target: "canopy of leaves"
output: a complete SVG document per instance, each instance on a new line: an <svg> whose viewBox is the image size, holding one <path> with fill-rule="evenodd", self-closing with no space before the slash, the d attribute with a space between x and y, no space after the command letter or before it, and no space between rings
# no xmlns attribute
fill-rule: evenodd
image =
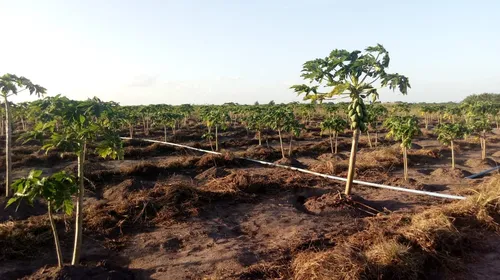
<svg viewBox="0 0 500 280"><path fill-rule="evenodd" d="M333 116L335 117L328 118L323 121L320 125L322 133L327 132L334 132L338 133L342 132L347 128L348 124L346 120L339 116Z"/></svg>
<svg viewBox="0 0 500 280"><path fill-rule="evenodd" d="M351 99L360 97L364 98L371 95L374 101L378 98L378 94L377 90L374 86L375 81L379 81L382 87L388 87L393 90L397 88L402 93L406 95L410 86L408 78L402 75L386 73L386 70L389 66L390 59L388 51L382 45L378 44L375 46L367 47L364 52L357 50L351 52L341 49L336 49L331 52L329 56L305 62L303 66L301 77L309 81L309 85L304 84L296 85L290 87L299 95L304 94L304 100L317 101L322 102L322 101L333 97L346 95L351 97ZM324 92L320 90L320 86L327 88Z"/></svg>
<svg viewBox="0 0 500 280"><path fill-rule="evenodd" d="M39 85L33 83L28 79L24 77L19 77L13 74L5 74L0 77L0 93L4 96L14 95L18 93L19 89L23 89L28 90L30 94L34 94L38 96L45 94L46 89Z"/></svg>
<svg viewBox="0 0 500 280"><path fill-rule="evenodd" d="M438 141L445 145L450 145L451 142L463 137L468 133L468 130L466 126L462 123L448 124L450 123L443 123L441 124L440 124L436 127L436 131L438 135Z"/></svg>
<svg viewBox="0 0 500 280"><path fill-rule="evenodd" d="M401 142L402 147L410 148L412 143L412 139L416 136L421 134L418 124L418 119L414 116L392 116L385 121L384 124L389 130L387 137L391 137L395 140Z"/></svg>
<svg viewBox="0 0 500 280"><path fill-rule="evenodd" d="M77 185L75 177L62 171L57 173L55 173L48 177L42 177L42 170L32 170L27 177L24 177L17 180L12 184L12 188L15 192L13 197L8 201L7 206L17 202L19 203L22 199L26 200L29 204L33 205L33 203L37 198L41 198L51 202L52 210L57 211L62 210L67 214L71 214L73 209L72 195L74 195L77 191Z"/></svg>
<svg viewBox="0 0 500 280"><path fill-rule="evenodd" d="M493 103L500 104L500 94L498 93L484 93L480 94L474 94L467 97L461 102L466 103L486 102L490 102Z"/></svg>

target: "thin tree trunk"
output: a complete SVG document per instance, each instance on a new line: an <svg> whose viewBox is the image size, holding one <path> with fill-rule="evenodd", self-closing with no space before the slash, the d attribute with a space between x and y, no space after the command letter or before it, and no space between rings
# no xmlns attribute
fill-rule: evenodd
<svg viewBox="0 0 500 280"><path fill-rule="evenodd" d="M330 143L331 149L331 153L333 154L336 152L334 151L333 138L332 140L333 136L331 135L333 135L332 131L330 131L329 136Z"/></svg>
<svg viewBox="0 0 500 280"><path fill-rule="evenodd" d="M485 133L483 130L483 134L481 138L482 142L482 160L485 160L486 158L486 138Z"/></svg>
<svg viewBox="0 0 500 280"><path fill-rule="evenodd" d="M350 157L349 162L349 167L348 171L347 178L345 193L346 195L350 195L351 193L353 182L355 170L356 157L358 146L360 132L359 127L358 129L354 129L353 134L352 144Z"/></svg>
<svg viewBox="0 0 500 280"><path fill-rule="evenodd" d="M6 158L6 177L5 175L6 183L5 187L6 189L6 197L10 197L10 188L12 181L12 176L11 153L11 142L12 138L11 131L11 115L9 103L7 99L7 95L4 95L5 109L6 118L5 121L6 143L6 148L5 152Z"/></svg>
<svg viewBox="0 0 500 280"><path fill-rule="evenodd" d="M378 145L378 130L376 130L375 133L375 147L379 146Z"/></svg>
<svg viewBox="0 0 500 280"><path fill-rule="evenodd" d="M451 146L451 150L452 162L452 169L455 169L455 161L454 146L454 142L452 141L450 142Z"/></svg>
<svg viewBox="0 0 500 280"><path fill-rule="evenodd" d="M134 128L133 125L129 124L129 132L130 138L134 138L133 137Z"/></svg>
<svg viewBox="0 0 500 280"><path fill-rule="evenodd" d="M26 125L24 121L24 119L21 115L20 119L22 126L22 130L25 131L26 131Z"/></svg>
<svg viewBox="0 0 500 280"><path fill-rule="evenodd" d="M58 266L60 269L63 265L63 258L60 243L57 231L52 215L52 210L51 203L52 202L48 201L48 215L53 234L54 238L55 245L58 262Z"/></svg>
<svg viewBox="0 0 500 280"><path fill-rule="evenodd" d="M164 126L164 141L167 142L167 128L168 127Z"/></svg>
<svg viewBox="0 0 500 280"><path fill-rule="evenodd" d="M337 154L338 150L338 132L335 132L335 154Z"/></svg>
<svg viewBox="0 0 500 280"><path fill-rule="evenodd" d="M372 148L373 147L372 144L370 134L368 130L367 131L367 136L369 147Z"/></svg>
<svg viewBox="0 0 500 280"><path fill-rule="evenodd" d="M215 126L215 142L216 148L215 148L217 152L219 151L218 138L218 126Z"/></svg>
<svg viewBox="0 0 500 280"><path fill-rule="evenodd" d="M83 149L79 152L78 159L78 196L76 206L76 214L75 235L72 265L78 265L80 261L80 254L82 245L83 223L83 206L84 184L84 168L86 144L84 143Z"/></svg>
<svg viewBox="0 0 500 280"><path fill-rule="evenodd" d="M258 134L259 147L260 146L262 145L261 138L261 132L259 129Z"/></svg>
<svg viewBox="0 0 500 280"><path fill-rule="evenodd" d="M282 138L281 134L281 130L278 130L279 137L281 150L282 154L282 158L285 158L285 154L284 151Z"/></svg>
<svg viewBox="0 0 500 280"><path fill-rule="evenodd" d="M288 153L289 157L291 157L292 147L293 134L292 136L291 134L290 139L289 148L289 152Z"/></svg>
<svg viewBox="0 0 500 280"><path fill-rule="evenodd" d="M424 118L425 122L425 129L428 130L428 125L429 121L428 118L430 118L426 115Z"/></svg>
<svg viewBox="0 0 500 280"><path fill-rule="evenodd" d="M407 157L407 148L405 147L401 148L403 149L403 156L404 172L404 179L406 182L408 178L408 174Z"/></svg>

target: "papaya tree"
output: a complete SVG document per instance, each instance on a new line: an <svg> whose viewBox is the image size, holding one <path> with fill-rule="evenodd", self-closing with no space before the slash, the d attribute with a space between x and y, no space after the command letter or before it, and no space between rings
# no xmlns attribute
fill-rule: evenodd
<svg viewBox="0 0 500 280"><path fill-rule="evenodd" d="M267 116L267 122L270 128L278 132L278 133L282 155L282 158L286 158L283 145L283 141L282 132L286 131L288 124L294 121L295 117L291 109L283 106L276 105L272 107L274 108L269 108L269 113Z"/></svg>
<svg viewBox="0 0 500 280"><path fill-rule="evenodd" d="M172 130L172 134L175 138L176 128L176 127L178 123L183 117L184 116L169 109L161 111L161 110L156 113L153 117L154 122L158 124L163 127L164 133L164 141L167 142L167 128L171 128Z"/></svg>
<svg viewBox="0 0 500 280"><path fill-rule="evenodd" d="M313 102L319 102L337 97L346 97L350 98L348 113L353 131L352 143L345 194L350 196L354 177L356 157L360 132L365 132L367 128L367 113L364 99L369 98L374 102L378 99L378 87L387 87L393 90L398 89L402 94L406 95L410 86L408 78L404 75L387 73L386 70L389 66L390 59L388 51L382 45L367 47L364 51L355 50L351 51L337 49L332 51L329 56L305 62L302 71L302 77L310 82L309 84L295 85L291 87L299 95L305 95L304 99ZM324 91L320 91L320 86L326 87Z"/></svg>
<svg viewBox="0 0 500 280"><path fill-rule="evenodd" d="M32 83L29 79L11 74L5 74L0 77L0 91L5 107L5 125L6 147L5 151L6 161L6 177L5 175L6 196L9 197L10 195L9 189L12 183L12 161L11 157L12 133L12 121L10 105L8 98L26 90L32 95L40 96L46 93L46 89L39 85Z"/></svg>
<svg viewBox="0 0 500 280"><path fill-rule="evenodd" d="M420 109L420 111L422 115L424 118L425 129L428 130L430 121L432 120L432 115L435 111L435 107L431 105L423 105Z"/></svg>
<svg viewBox="0 0 500 280"><path fill-rule="evenodd" d="M329 118L320 123L321 130L321 134L328 133L330 142L331 149L331 153L336 155L338 151L337 146L338 148L338 134L342 132L344 132L348 125L346 120L339 116L335 116ZM335 142L335 144L332 143Z"/></svg>
<svg viewBox="0 0 500 280"><path fill-rule="evenodd" d="M123 158L123 145L119 136L118 125L114 113L115 107L112 103L100 101L97 97L86 101L80 102L69 100L65 102L58 102L58 107L51 107L50 113L53 117L52 121L36 125L34 130L27 133L22 137L26 139L41 139L43 144L42 148L48 152L53 149L58 149L59 151L72 153L77 156L78 174L78 184L76 208L75 238L72 265L78 264L80 259L82 241L83 219L84 173L84 168L88 151L88 145L92 144L96 146L95 152L100 156L104 158L119 159ZM56 132L55 125L57 118L62 121L60 128Z"/></svg>
<svg viewBox="0 0 500 280"><path fill-rule="evenodd" d="M458 139L463 138L467 133L467 127L462 123L453 123L451 124L447 123L443 123L437 126L436 131L438 135L438 141L447 146L449 145L451 150L452 162L452 169L455 169L455 160L454 141Z"/></svg>
<svg viewBox="0 0 500 280"><path fill-rule="evenodd" d="M485 102L477 102L470 104L467 108L467 113L468 121L467 125L470 132L478 136L480 141L481 149L481 159L486 159L486 148L487 134L492 131L492 124L489 115L491 114L492 104Z"/></svg>
<svg viewBox="0 0 500 280"><path fill-rule="evenodd" d="M11 185L15 195L7 202L7 207L15 203L20 203L24 198L31 206L38 199L42 199L47 202L49 223L53 234L58 262L58 267L62 267L64 262L61 247L57 230L53 217L54 212L63 211L66 215L71 215L73 211L73 206L72 195L77 192L77 186L75 177L62 171L47 177L41 177L43 171L39 170L31 170L28 176L17 180Z"/></svg>
<svg viewBox="0 0 500 280"><path fill-rule="evenodd" d="M246 124L248 129L256 131L258 139L258 145L261 146L262 144L262 132L266 127L266 114L269 112L263 108L264 107L254 106L248 113L246 117L245 116L244 121Z"/></svg>
<svg viewBox="0 0 500 280"><path fill-rule="evenodd" d="M404 180L408 180L408 157L407 150L411 148L413 138L421 133L418 124L418 119L414 116L392 116L385 121L384 124L389 130L387 137L391 137L395 140L401 142L402 153L403 157L404 175Z"/></svg>
<svg viewBox="0 0 500 280"><path fill-rule="evenodd" d="M379 145L378 144L378 139L379 123L387 116L388 112L388 111L386 107L379 103L373 103L367 106L367 122L370 128L371 127L375 132L375 146ZM369 131L367 129L368 138L370 146L371 148L371 138L369 134Z"/></svg>
<svg viewBox="0 0 500 280"><path fill-rule="evenodd" d="M202 117L206 123L208 131L206 135L205 135L209 140L213 137L215 138L215 151L219 151L219 146L218 135L219 129L223 130L227 128L227 122L230 121L227 111L222 108L209 108L207 112L204 113ZM211 136L212 132L212 128L214 128L214 135L215 136Z"/></svg>
<svg viewBox="0 0 500 280"><path fill-rule="evenodd" d="M292 148L293 136L298 137L303 129L305 128L305 125L300 123L297 119L293 118L288 118L284 128L284 130L288 132L290 137L289 144L288 156L291 157L292 153Z"/></svg>

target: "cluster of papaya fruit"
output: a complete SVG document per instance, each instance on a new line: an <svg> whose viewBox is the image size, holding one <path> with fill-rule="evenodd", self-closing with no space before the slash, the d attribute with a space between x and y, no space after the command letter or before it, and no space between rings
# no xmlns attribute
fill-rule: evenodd
<svg viewBox="0 0 500 280"><path fill-rule="evenodd" d="M355 129L359 128L362 132L366 132L367 128L366 124L368 120L368 115L366 107L362 98L358 96L348 107L348 116L350 117L351 121L351 129Z"/></svg>

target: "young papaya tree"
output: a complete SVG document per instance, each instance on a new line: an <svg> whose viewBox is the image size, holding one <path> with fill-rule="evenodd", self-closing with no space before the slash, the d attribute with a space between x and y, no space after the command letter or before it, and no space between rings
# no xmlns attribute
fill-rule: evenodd
<svg viewBox="0 0 500 280"><path fill-rule="evenodd" d="M408 157L407 150L411 148L413 138L421 133L418 124L418 119L414 116L392 116L385 121L384 124L389 130L387 137L391 137L395 140L401 142L402 153L403 157L404 175L405 182L408 178Z"/></svg>
<svg viewBox="0 0 500 280"><path fill-rule="evenodd" d="M75 177L62 171L47 177L41 177L43 171L39 170L31 170L28 176L17 180L11 185L15 195L8 201L6 208L15 203L19 203L25 199L31 206L38 199L43 199L47 202L49 223L50 223L54 239L58 263L58 267L62 267L64 262L61 247L57 230L53 217L54 212L62 211L68 215L72 215L73 209L72 197L77 191L77 186Z"/></svg>
<svg viewBox="0 0 500 280"><path fill-rule="evenodd" d="M345 194L350 196L354 177L356 157L360 132L365 132L367 128L367 114L364 99L369 98L374 102L378 99L378 88L388 87L393 90L398 89L402 94L406 95L410 86L408 78L404 75L387 73L386 70L389 66L390 59L388 51L382 45L367 47L364 51L333 50L328 57L304 62L301 76L310 82L309 84L295 85L291 87L299 95L305 95L304 99L313 102L326 100L338 97L347 97L351 99L348 108L348 114L352 122L353 136ZM320 91L320 86L326 87L324 91Z"/></svg>
<svg viewBox="0 0 500 280"><path fill-rule="evenodd" d="M378 146L378 138L379 124L382 120L386 118L388 111L386 107L379 103L372 103L367 106L367 121L369 125L375 132L375 146ZM371 138L369 134L369 131L367 131L370 146L371 148Z"/></svg>
<svg viewBox="0 0 500 280"><path fill-rule="evenodd" d="M481 159L486 159L486 148L487 134L492 131L492 121L490 117L493 108L491 103L487 102L483 102L479 101L479 102L465 104L464 108L466 112L466 121L468 129L470 133L478 136L480 141L481 147Z"/></svg>
<svg viewBox="0 0 500 280"><path fill-rule="evenodd" d="M53 121L37 125L34 130L25 134L23 138L28 140L33 139L42 139L43 144L42 148L48 152L53 149L57 149L60 151L73 153L77 156L78 172L78 184L76 208L75 238L72 265L78 264L80 259L82 241L83 219L84 173L84 167L89 144L94 144L96 147L95 152L100 156L104 158L119 159L123 159L123 145L119 135L118 125L114 113L115 107L110 103L101 101L97 97L86 101L80 102L69 100L65 102L59 102L57 107L51 107L50 114L54 117ZM62 123L58 131L55 130L56 119L60 119Z"/></svg>
<svg viewBox="0 0 500 280"><path fill-rule="evenodd" d="M5 178L6 196L10 196L9 190L12 183L12 161L11 157L12 133L12 114L8 98L12 96L27 90L31 95L35 95L39 97L45 93L46 89L39 85L32 83L29 79L11 74L5 74L0 77L0 93L3 98L5 109L5 125L6 147L5 151L6 159L6 174Z"/></svg>
<svg viewBox="0 0 500 280"><path fill-rule="evenodd" d="M262 107L258 106L254 106L248 113L244 120L248 128L248 129L256 131L258 139L258 145L261 146L262 144L262 132L266 127L266 118L267 110L266 110Z"/></svg>
<svg viewBox="0 0 500 280"><path fill-rule="evenodd" d="M218 135L219 129L223 130L227 129L227 122L230 121L227 111L222 108L212 108L205 112L202 117L207 125L208 133L203 136L207 138L211 141L212 128L214 128L215 147L215 151L219 151L219 146Z"/></svg>
<svg viewBox="0 0 500 280"><path fill-rule="evenodd" d="M432 117L432 115L435 111L435 107L430 105L423 105L420 109L420 111L422 115L424 118L425 129L428 130L430 121L431 121Z"/></svg>
<svg viewBox="0 0 500 280"><path fill-rule="evenodd" d="M289 118L286 123L285 126L284 130L288 132L290 137L289 144L288 156L291 157L292 155L292 145L294 135L296 137L300 136L301 131L305 128L305 125L300 123L297 119L293 118Z"/></svg>
<svg viewBox="0 0 500 280"><path fill-rule="evenodd" d="M348 125L347 121L341 117L339 116L335 116L329 118L320 123L321 130L321 134L328 133L330 142L331 149L331 153L333 154L337 154L338 150L338 134L342 132L344 132ZM335 142L335 144L332 143Z"/></svg>
<svg viewBox="0 0 500 280"><path fill-rule="evenodd" d="M437 126L436 131L438 135L438 141L447 146L449 145L451 150L452 162L452 169L455 169L455 160L454 141L458 139L463 138L467 133L467 127L462 123L453 123L451 124L447 123L443 123Z"/></svg>
<svg viewBox="0 0 500 280"><path fill-rule="evenodd" d="M276 130L278 133L282 155L282 158L286 158L283 145L283 141L282 132L286 131L287 125L295 120L293 112L291 109L283 106L275 105L271 108L269 108L269 113L266 118L268 125L271 129Z"/></svg>
<svg viewBox="0 0 500 280"><path fill-rule="evenodd" d="M178 123L183 117L184 116L169 109L161 111L158 111L155 115L154 113L153 119L154 123L158 124L163 127L164 133L164 141L167 142L167 128L171 128L172 130L172 134L175 138L176 128L176 127Z"/></svg>

